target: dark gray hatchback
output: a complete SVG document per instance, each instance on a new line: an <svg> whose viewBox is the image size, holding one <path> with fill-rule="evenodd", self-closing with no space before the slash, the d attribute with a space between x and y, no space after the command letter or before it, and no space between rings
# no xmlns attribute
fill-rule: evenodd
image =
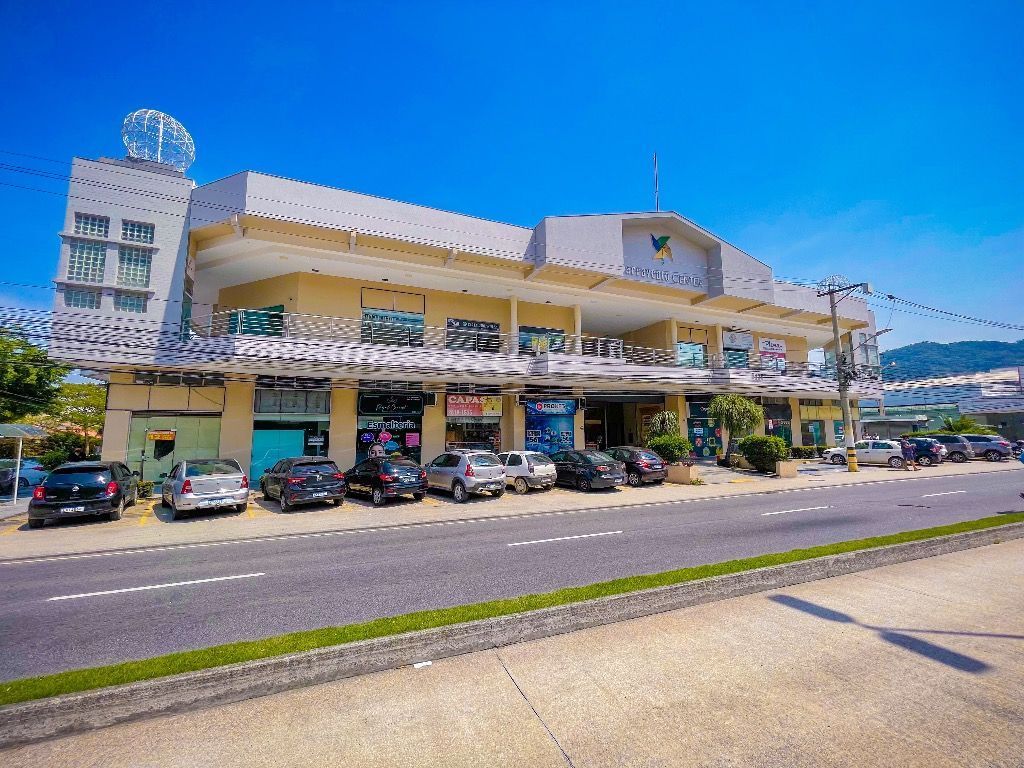
<svg viewBox="0 0 1024 768"><path fill-rule="evenodd" d="M138 492L138 475L119 462L76 462L62 465L53 470L42 484L35 489L28 510L28 525L33 528L43 527L44 521L105 514L111 521L120 519L125 507L136 504Z"/></svg>

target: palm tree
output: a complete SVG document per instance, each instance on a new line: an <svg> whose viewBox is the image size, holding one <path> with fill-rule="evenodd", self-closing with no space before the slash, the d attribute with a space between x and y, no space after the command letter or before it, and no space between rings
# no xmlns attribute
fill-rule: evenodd
<svg viewBox="0 0 1024 768"><path fill-rule="evenodd" d="M967 416L961 415L955 418L947 416L942 417L942 427L943 431L955 434L995 434L996 430L990 426L982 424L976 420Z"/></svg>
<svg viewBox="0 0 1024 768"><path fill-rule="evenodd" d="M762 406L749 398L734 394L714 395L709 404L708 409L709 416L720 421L728 433L728 439L725 456L727 463L730 456L733 439L744 436L764 421L764 411Z"/></svg>

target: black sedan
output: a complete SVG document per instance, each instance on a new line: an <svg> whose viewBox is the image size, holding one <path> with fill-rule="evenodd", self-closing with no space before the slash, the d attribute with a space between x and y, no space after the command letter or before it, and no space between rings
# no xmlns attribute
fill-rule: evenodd
<svg viewBox="0 0 1024 768"><path fill-rule="evenodd" d="M625 483L624 465L603 452L594 450L558 451L549 457L555 463L558 483L574 487L582 491L619 486Z"/></svg>
<svg viewBox="0 0 1024 768"><path fill-rule="evenodd" d="M92 462L65 463L52 471L43 483L35 488L28 508L28 523L31 528L41 528L46 521L77 517L103 515L114 521L121 519L125 507L134 505L138 497L138 473L130 471L126 465L116 462Z"/></svg>
<svg viewBox="0 0 1024 768"><path fill-rule="evenodd" d="M282 512L287 512L297 505L331 501L336 506L342 503L348 488L345 476L333 461L319 457L299 457L280 460L261 477L260 484L264 497L276 499L279 503Z"/></svg>
<svg viewBox="0 0 1024 768"><path fill-rule="evenodd" d="M426 471L412 460L401 457L392 458L370 458L358 464L347 473L351 490L355 493L369 494L374 506L383 506L388 499L404 495L410 495L418 501L423 499L428 488Z"/></svg>
<svg viewBox="0 0 1024 768"><path fill-rule="evenodd" d="M931 438L910 438L908 439L914 448L915 456L915 461L922 466L929 466L942 463L943 457L941 452L942 448L940 443L936 440Z"/></svg>
<svg viewBox="0 0 1024 768"><path fill-rule="evenodd" d="M645 483L661 483L666 479L668 470L665 462L660 456L649 449L629 446L607 448L604 452L625 465L626 481L631 487L638 487Z"/></svg>

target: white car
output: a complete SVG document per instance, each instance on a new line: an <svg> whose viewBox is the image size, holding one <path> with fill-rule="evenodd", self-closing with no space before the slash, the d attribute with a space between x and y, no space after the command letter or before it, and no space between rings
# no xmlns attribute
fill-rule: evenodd
<svg viewBox="0 0 1024 768"><path fill-rule="evenodd" d="M881 464L896 468L903 468L904 462L900 442L885 440L861 440L854 444L858 463L867 464ZM826 461L836 465L846 464L846 448L842 446L825 450L821 456Z"/></svg>
<svg viewBox="0 0 1024 768"><path fill-rule="evenodd" d="M517 494L526 494L530 488L549 489L555 485L557 478L557 473L555 464L548 456L542 453L531 451L511 451L498 454L498 457L505 466L506 483L512 485Z"/></svg>

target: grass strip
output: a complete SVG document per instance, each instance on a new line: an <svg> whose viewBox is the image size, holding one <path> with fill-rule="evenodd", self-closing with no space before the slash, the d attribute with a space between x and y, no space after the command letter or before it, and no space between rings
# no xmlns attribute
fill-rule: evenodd
<svg viewBox="0 0 1024 768"><path fill-rule="evenodd" d="M762 568L872 548L991 528L1024 521L1024 512L1015 512L953 524L819 546L651 574L634 576L543 593L376 619L360 623L298 632L257 640L236 642L197 650L178 652L152 658L10 681L0 684L0 705L5 705L184 673L231 664L512 614Z"/></svg>

